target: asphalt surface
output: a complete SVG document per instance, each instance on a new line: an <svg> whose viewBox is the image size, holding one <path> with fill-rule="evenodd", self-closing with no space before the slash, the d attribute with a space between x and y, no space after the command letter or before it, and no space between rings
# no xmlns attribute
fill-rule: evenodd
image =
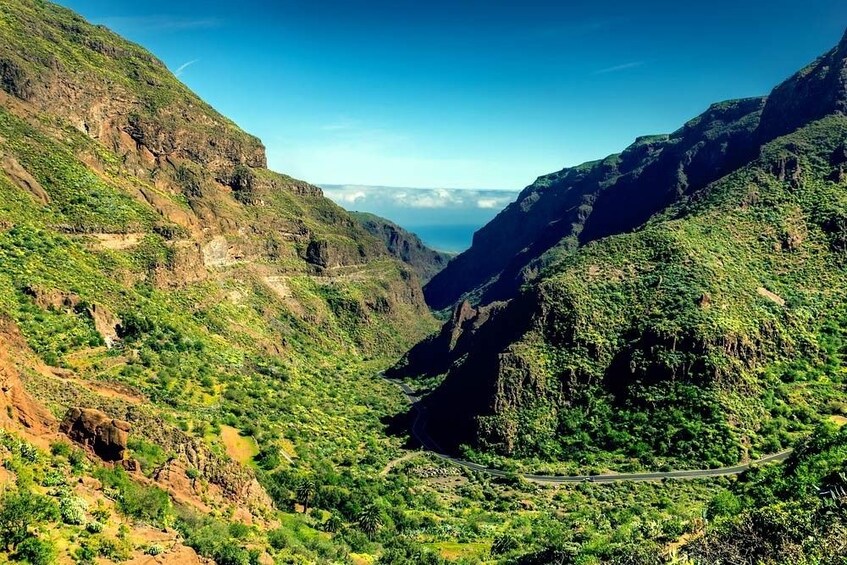
<svg viewBox="0 0 847 565"><path fill-rule="evenodd" d="M660 481L666 479L691 479L737 475L755 466L768 463L785 461L794 450L788 449L751 462L730 467L698 470L682 470L662 472L628 473L571 476L555 475L521 474L524 479L533 482L547 484L557 484L587 482L606 483L625 481ZM411 434L425 449L442 459L462 467L497 477L504 477L511 474L507 471L488 467L445 454L437 442L426 433L427 409L420 403L421 399L417 392L404 382L393 379L385 379L400 388L415 411L415 418L411 427Z"/></svg>

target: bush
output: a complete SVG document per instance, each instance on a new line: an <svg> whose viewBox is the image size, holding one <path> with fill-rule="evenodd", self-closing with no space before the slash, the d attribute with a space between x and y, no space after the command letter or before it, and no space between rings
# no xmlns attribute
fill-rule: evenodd
<svg viewBox="0 0 847 565"><path fill-rule="evenodd" d="M284 528L279 528L268 532L267 536L270 546L277 551L284 549L290 545L290 535Z"/></svg>
<svg viewBox="0 0 847 565"><path fill-rule="evenodd" d="M56 562L56 550L52 542L35 537L29 537L19 544L16 554L14 559L33 565L50 565Z"/></svg>
<svg viewBox="0 0 847 565"><path fill-rule="evenodd" d="M87 506L86 501L78 497L67 495L60 498L60 511L62 520L67 524L74 525L81 525L85 523Z"/></svg>
<svg viewBox="0 0 847 565"><path fill-rule="evenodd" d="M145 550L145 555L156 556L161 554L165 551L162 546L157 544L149 545Z"/></svg>
<svg viewBox="0 0 847 565"><path fill-rule="evenodd" d="M495 537L490 551L492 556L504 555L517 549L520 545L517 539L512 535L508 533L504 533Z"/></svg>
<svg viewBox="0 0 847 565"><path fill-rule="evenodd" d="M71 451L71 447L68 442L60 441L56 441L51 444L51 454L55 456L59 456L67 458L70 456Z"/></svg>
<svg viewBox="0 0 847 565"><path fill-rule="evenodd" d="M164 525L172 514L172 506L169 495L163 490L157 487L142 485L133 481L123 469L104 469L97 470L95 475L102 483L104 487L113 489L117 491L118 508L128 516L157 525Z"/></svg>
<svg viewBox="0 0 847 565"><path fill-rule="evenodd" d="M215 562L219 565L250 565L250 555L248 551L240 547L233 540L228 540L218 546L213 555Z"/></svg>
<svg viewBox="0 0 847 565"><path fill-rule="evenodd" d="M34 526L40 523L57 519L59 514L55 504L51 499L33 493L27 490L5 492L0 499L0 540L5 548L15 548L28 537L28 530L30 526Z"/></svg>
<svg viewBox="0 0 847 565"><path fill-rule="evenodd" d="M735 516L739 514L743 508L742 501L736 495L729 491L723 491L714 496L708 506L706 513L707 518L712 519L725 516Z"/></svg>

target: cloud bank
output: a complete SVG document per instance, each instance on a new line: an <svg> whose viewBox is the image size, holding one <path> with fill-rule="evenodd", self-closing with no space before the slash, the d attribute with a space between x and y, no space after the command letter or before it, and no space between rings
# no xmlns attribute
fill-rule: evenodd
<svg viewBox="0 0 847 565"><path fill-rule="evenodd" d="M474 189L418 188L406 188L353 185L323 185L326 196L343 206L350 209L369 211L373 208L386 207L425 210L498 210L503 208L515 199L519 192L513 191Z"/></svg>

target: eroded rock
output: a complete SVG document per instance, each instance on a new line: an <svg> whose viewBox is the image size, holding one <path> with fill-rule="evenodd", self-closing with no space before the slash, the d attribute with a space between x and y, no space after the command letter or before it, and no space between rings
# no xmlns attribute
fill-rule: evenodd
<svg viewBox="0 0 847 565"><path fill-rule="evenodd" d="M99 410L75 407L68 410L60 426L60 432L64 433L72 440L92 450L97 456L106 461L122 461L126 455L128 436L132 426L127 422L111 418Z"/></svg>

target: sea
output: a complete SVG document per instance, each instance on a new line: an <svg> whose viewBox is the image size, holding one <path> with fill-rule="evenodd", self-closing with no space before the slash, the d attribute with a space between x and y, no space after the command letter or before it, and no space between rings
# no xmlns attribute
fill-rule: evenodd
<svg viewBox="0 0 847 565"><path fill-rule="evenodd" d="M427 224L423 225L407 225L403 227L419 236L428 247L440 251L455 254L461 253L471 246L473 235L484 224L452 224L448 225L440 224Z"/></svg>

